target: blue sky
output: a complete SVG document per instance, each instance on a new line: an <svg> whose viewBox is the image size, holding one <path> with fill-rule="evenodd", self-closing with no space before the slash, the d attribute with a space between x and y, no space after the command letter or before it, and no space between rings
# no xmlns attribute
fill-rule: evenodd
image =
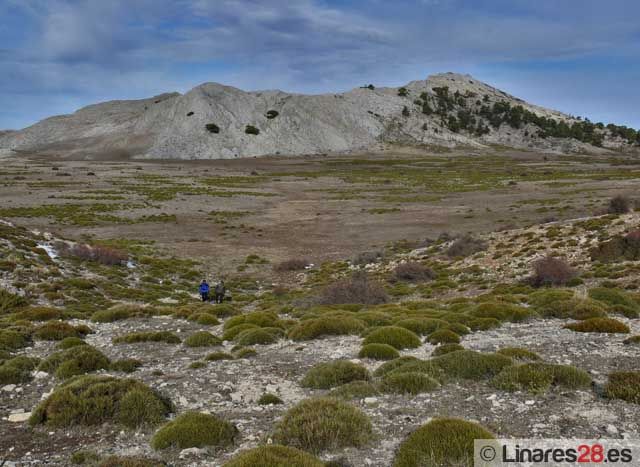
<svg viewBox="0 0 640 467"><path fill-rule="evenodd" d="M640 1L623 0L304 0L0 0L0 128L20 128L52 115L71 112L83 106L103 100L142 98L169 91L184 92L205 81L215 81L246 89L274 89L310 93L347 90L366 83L395 87L440 71L465 72L531 102L600 121L617 123L640 128Z"/></svg>

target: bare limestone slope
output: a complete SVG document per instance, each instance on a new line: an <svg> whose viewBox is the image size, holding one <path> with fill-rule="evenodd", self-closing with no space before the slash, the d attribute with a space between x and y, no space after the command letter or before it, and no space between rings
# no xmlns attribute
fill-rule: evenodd
<svg viewBox="0 0 640 467"><path fill-rule="evenodd" d="M50 154L67 154L89 158L128 156L147 158L210 159L285 154L305 154L346 151L374 148L386 143L483 146L493 144L564 151L594 149L586 143L593 142L589 135L575 138L549 138L533 123L508 121L506 112L499 116L503 121L490 120L495 104L509 103L510 108L520 106L532 115L571 125L580 121L565 114L529 104L466 75L447 73L430 76L427 80L414 81L401 88L360 88L341 94L304 95L273 91L248 92L214 83L205 83L184 94L172 93L136 101L114 101L88 106L70 115L51 117L21 131L0 133L0 149L38 151ZM595 145L617 147L630 143L602 127ZM246 133L249 125L257 129L259 134Z"/></svg>

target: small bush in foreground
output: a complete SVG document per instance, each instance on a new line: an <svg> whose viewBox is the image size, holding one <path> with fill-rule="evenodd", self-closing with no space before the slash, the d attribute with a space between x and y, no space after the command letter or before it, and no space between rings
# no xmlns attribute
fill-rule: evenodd
<svg viewBox="0 0 640 467"><path fill-rule="evenodd" d="M318 364L309 370L301 382L301 386L319 389L327 389L357 380L368 380L370 377L369 373L365 367L345 360Z"/></svg>
<svg viewBox="0 0 640 467"><path fill-rule="evenodd" d="M155 425L161 422L171 410L171 404L143 383L135 380L101 376L89 375L73 378L57 387L53 393L35 409L29 421L31 425L45 424L56 427L64 427L76 425L96 425L108 422L118 422L132 429L142 425Z"/></svg>
<svg viewBox="0 0 640 467"><path fill-rule="evenodd" d="M30 307L22 310L19 314L19 318L24 320L31 321L39 321L60 320L63 316L63 312L59 309L48 307Z"/></svg>
<svg viewBox="0 0 640 467"><path fill-rule="evenodd" d="M388 393L409 394L417 394L434 390L439 387L439 383L433 378L423 373L415 372L410 372L394 371L384 376L381 383L381 390Z"/></svg>
<svg viewBox="0 0 640 467"><path fill-rule="evenodd" d="M351 277L340 280L333 283L326 287L321 293L319 299L319 303L324 305L345 304L360 304L373 305L385 303L389 302L389 297L385 291L383 285L377 282L369 280L366 273L354 273Z"/></svg>
<svg viewBox="0 0 640 467"><path fill-rule="evenodd" d="M234 353L236 359L241 359L253 357L257 355L257 351L254 349L249 347L245 347L238 350Z"/></svg>
<svg viewBox="0 0 640 467"><path fill-rule="evenodd" d="M206 331L201 331L193 334L186 339L185 338L184 344L189 347L206 347L222 345L221 339Z"/></svg>
<svg viewBox="0 0 640 467"><path fill-rule="evenodd" d="M26 332L10 329L0 330L0 350L10 351L14 351L26 347L32 343L31 336Z"/></svg>
<svg viewBox="0 0 640 467"><path fill-rule="evenodd" d="M222 466L225 467L324 467L326 464L308 453L294 448L277 445L269 445L259 447L241 452Z"/></svg>
<svg viewBox="0 0 640 467"><path fill-rule="evenodd" d="M446 343L435 348L431 355L434 357L461 350L464 350L464 347L462 345L455 343Z"/></svg>
<svg viewBox="0 0 640 467"><path fill-rule="evenodd" d="M621 290L610 288L598 287L596 288L590 289L588 293L590 298L606 304L612 307L619 306L625 306L637 310L640 306L629 294Z"/></svg>
<svg viewBox="0 0 640 467"><path fill-rule="evenodd" d="M78 337L67 337L62 340L56 345L56 349L61 350L66 350L75 347L79 346L88 345L84 340Z"/></svg>
<svg viewBox="0 0 640 467"><path fill-rule="evenodd" d="M68 337L83 337L91 331L86 332L86 327L80 326L75 327L63 321L49 321L35 329L34 336L40 339L52 341L57 340L61 340Z"/></svg>
<svg viewBox="0 0 640 467"><path fill-rule="evenodd" d="M449 418L442 418L433 420L415 431L401 444L395 457L393 467L451 466L462 466L473 465L474 439L494 439L494 435L478 424L459 419Z"/></svg>
<svg viewBox="0 0 640 467"><path fill-rule="evenodd" d="M274 394L268 393L264 393L257 401L259 405L269 405L282 404L283 402L281 398Z"/></svg>
<svg viewBox="0 0 640 467"><path fill-rule="evenodd" d="M501 326L500 321L494 318L476 318L471 320L467 323L470 329L474 331L483 331L497 328Z"/></svg>
<svg viewBox="0 0 640 467"><path fill-rule="evenodd" d="M27 300L19 295L10 292L3 288L0 288L0 314L4 314L12 312L21 307L27 305Z"/></svg>
<svg viewBox="0 0 640 467"><path fill-rule="evenodd" d="M452 343L456 344L460 343L460 336L454 332L448 329L443 329L432 332L427 338L427 341L432 344L435 345L448 343Z"/></svg>
<svg viewBox="0 0 640 467"><path fill-rule="evenodd" d="M19 356L6 360L0 364L0 385L15 384L19 384L27 382L31 380L31 372L35 369L38 364L38 359L26 357L27 356Z"/></svg>
<svg viewBox="0 0 640 467"><path fill-rule="evenodd" d="M205 129L210 133L214 134L218 134L220 131L220 127L214 123L209 123L205 125Z"/></svg>
<svg viewBox="0 0 640 467"><path fill-rule="evenodd" d="M91 321L96 322L103 323L107 323L114 322L127 319L132 317L136 315L136 311L138 311L138 307L122 306L118 306L105 310L100 310L94 313L91 317Z"/></svg>
<svg viewBox="0 0 640 467"><path fill-rule="evenodd" d="M455 378L468 379L481 379L493 377L505 367L512 364L512 359L501 355L488 353L481 353L469 350L463 350L445 354L431 359L430 362L441 368L447 375Z"/></svg>
<svg viewBox="0 0 640 467"><path fill-rule="evenodd" d="M263 328L259 328L255 329L249 329L242 332L236 336L236 342L240 345L253 345L260 344L265 345L275 343L278 339L278 335L268 331Z"/></svg>
<svg viewBox="0 0 640 467"><path fill-rule="evenodd" d="M281 421L277 424L273 438L275 442L299 448L315 453L326 450L332 450L350 446L357 447L362 447L371 439L373 432L372 426L368 418L362 411L355 407L339 400L331 398L317 398L304 400L286 412Z"/></svg>
<svg viewBox="0 0 640 467"><path fill-rule="evenodd" d="M534 287L551 286L560 286L567 285L578 273L562 259L548 256L534 262L533 267L533 274L531 278L531 283Z"/></svg>
<svg viewBox="0 0 640 467"><path fill-rule="evenodd" d="M448 327L450 323L444 320L435 318L406 318L408 319L403 319L394 323L394 326L402 327L411 331L419 335L427 335L439 329Z"/></svg>
<svg viewBox="0 0 640 467"><path fill-rule="evenodd" d="M417 357L409 356L402 356L402 357L386 362L379 366L374 372L374 376L378 377L383 376L409 363L422 362Z"/></svg>
<svg viewBox="0 0 640 467"><path fill-rule="evenodd" d="M69 378L73 376L80 375L99 370L108 368L110 364L109 359L101 352L92 346L84 345L54 353L41 362L38 368L40 370L52 374L59 378L64 379Z"/></svg>
<svg viewBox="0 0 640 467"><path fill-rule="evenodd" d="M117 337L112 339L112 343L130 343L153 342L162 342L172 344L177 344L181 342L180 338L172 332L166 331L150 331L146 332L136 332Z"/></svg>
<svg viewBox="0 0 640 467"><path fill-rule="evenodd" d="M625 324L612 318L592 318L578 322L566 324L564 328L579 332L588 332L611 333L630 333L630 328Z"/></svg>
<svg viewBox="0 0 640 467"><path fill-rule="evenodd" d="M335 388L329 394L330 397L345 399L352 399L356 398L361 399L368 397L371 397L379 395L379 391L377 386L367 381L354 381Z"/></svg>
<svg viewBox="0 0 640 467"><path fill-rule="evenodd" d="M416 261L400 263L394 270L394 278L401 281L418 282L431 280L435 279L436 275L431 269Z"/></svg>
<svg viewBox="0 0 640 467"><path fill-rule="evenodd" d="M511 347L507 347L497 351L496 353L517 360L526 360L533 361L542 359L537 354L533 352L523 348Z"/></svg>
<svg viewBox="0 0 640 467"><path fill-rule="evenodd" d="M368 358L378 360L390 360L396 358L400 356L399 352L393 347L387 344L372 343L363 346L360 351L358 355L359 358Z"/></svg>
<svg viewBox="0 0 640 467"><path fill-rule="evenodd" d="M196 313L191 315L186 318L190 321L195 322L202 325L211 326L216 326L220 324L220 321L213 315L206 313Z"/></svg>
<svg viewBox="0 0 640 467"><path fill-rule="evenodd" d="M604 389L606 397L613 399L619 399L638 404L640 404L640 371L621 371L609 374L608 381Z"/></svg>
<svg viewBox="0 0 640 467"><path fill-rule="evenodd" d="M208 446L222 448L231 445L238 432L237 428L232 424L221 419L214 415L195 412L187 412L161 427L154 436L151 442L152 447L157 450L170 448L185 449L193 447L201 448Z"/></svg>
<svg viewBox="0 0 640 467"><path fill-rule="evenodd" d="M367 335L363 343L365 345L374 343L387 344L399 350L410 348L418 348L421 344L421 340L416 334L404 328L395 326L386 326L375 329Z"/></svg>
<svg viewBox="0 0 640 467"><path fill-rule="evenodd" d="M245 133L251 135L258 135L260 134L260 130L256 127L252 125L247 125L245 129Z"/></svg>

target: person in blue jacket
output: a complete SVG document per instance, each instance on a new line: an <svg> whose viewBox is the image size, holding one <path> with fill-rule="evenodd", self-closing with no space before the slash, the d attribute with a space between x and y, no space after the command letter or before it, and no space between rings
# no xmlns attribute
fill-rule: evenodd
<svg viewBox="0 0 640 467"><path fill-rule="evenodd" d="M201 296L203 302L207 302L209 298L209 292L210 288L209 285L205 279L203 279L199 287L199 292Z"/></svg>

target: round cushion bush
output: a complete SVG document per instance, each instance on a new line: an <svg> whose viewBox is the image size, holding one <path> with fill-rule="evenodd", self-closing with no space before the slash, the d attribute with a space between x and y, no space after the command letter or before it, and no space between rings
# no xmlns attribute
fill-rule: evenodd
<svg viewBox="0 0 640 467"><path fill-rule="evenodd" d="M213 415L195 412L187 412L161 427L155 434L151 443L152 447L157 450L164 449L172 447L180 449L185 449L194 447L201 448L206 446L219 447L225 447L233 443L234 438L238 432L235 426Z"/></svg>
<svg viewBox="0 0 640 467"><path fill-rule="evenodd" d="M439 387L439 383L433 378L423 373L417 372L406 372L399 371L389 373L382 379L381 386L381 390L388 393L409 394L413 395L434 390Z"/></svg>
<svg viewBox="0 0 640 467"><path fill-rule="evenodd" d="M421 344L421 340L415 333L404 328L396 326L386 326L375 329L367 335L363 343L365 345L373 343L387 344L399 350L410 348L418 348Z"/></svg>
<svg viewBox="0 0 640 467"><path fill-rule="evenodd" d="M406 440L402 442L397 452L394 462L393 467L457 466L473 465L474 439L494 439L494 435L478 424L455 418L442 418L433 420L410 434Z"/></svg>
<svg viewBox="0 0 640 467"><path fill-rule="evenodd" d="M223 465L223 467L315 467L324 467L325 463L308 453L294 448L280 445L269 445L259 447L241 452L233 458Z"/></svg>
<svg viewBox="0 0 640 467"><path fill-rule="evenodd" d="M368 380L370 377L368 370L363 366L344 360L319 364L309 370L301 382L301 386L319 389L327 389L354 381L363 380Z"/></svg>
<svg viewBox="0 0 640 467"><path fill-rule="evenodd" d="M360 409L345 402L332 398L315 398L302 401L288 411L277 425L273 438L276 443L288 445L315 453L327 450L333 450L351 446L356 447L361 447L367 444L373 436L373 430L370 420Z"/></svg>
<svg viewBox="0 0 640 467"><path fill-rule="evenodd" d="M433 345L449 343L460 344L460 336L454 332L448 329L442 329L436 331L432 333L427 337L427 341Z"/></svg>
<svg viewBox="0 0 640 467"><path fill-rule="evenodd" d="M400 356L399 352L393 347L387 344L372 343L363 346L358 355L359 358L368 358L378 360L390 360L396 358Z"/></svg>

